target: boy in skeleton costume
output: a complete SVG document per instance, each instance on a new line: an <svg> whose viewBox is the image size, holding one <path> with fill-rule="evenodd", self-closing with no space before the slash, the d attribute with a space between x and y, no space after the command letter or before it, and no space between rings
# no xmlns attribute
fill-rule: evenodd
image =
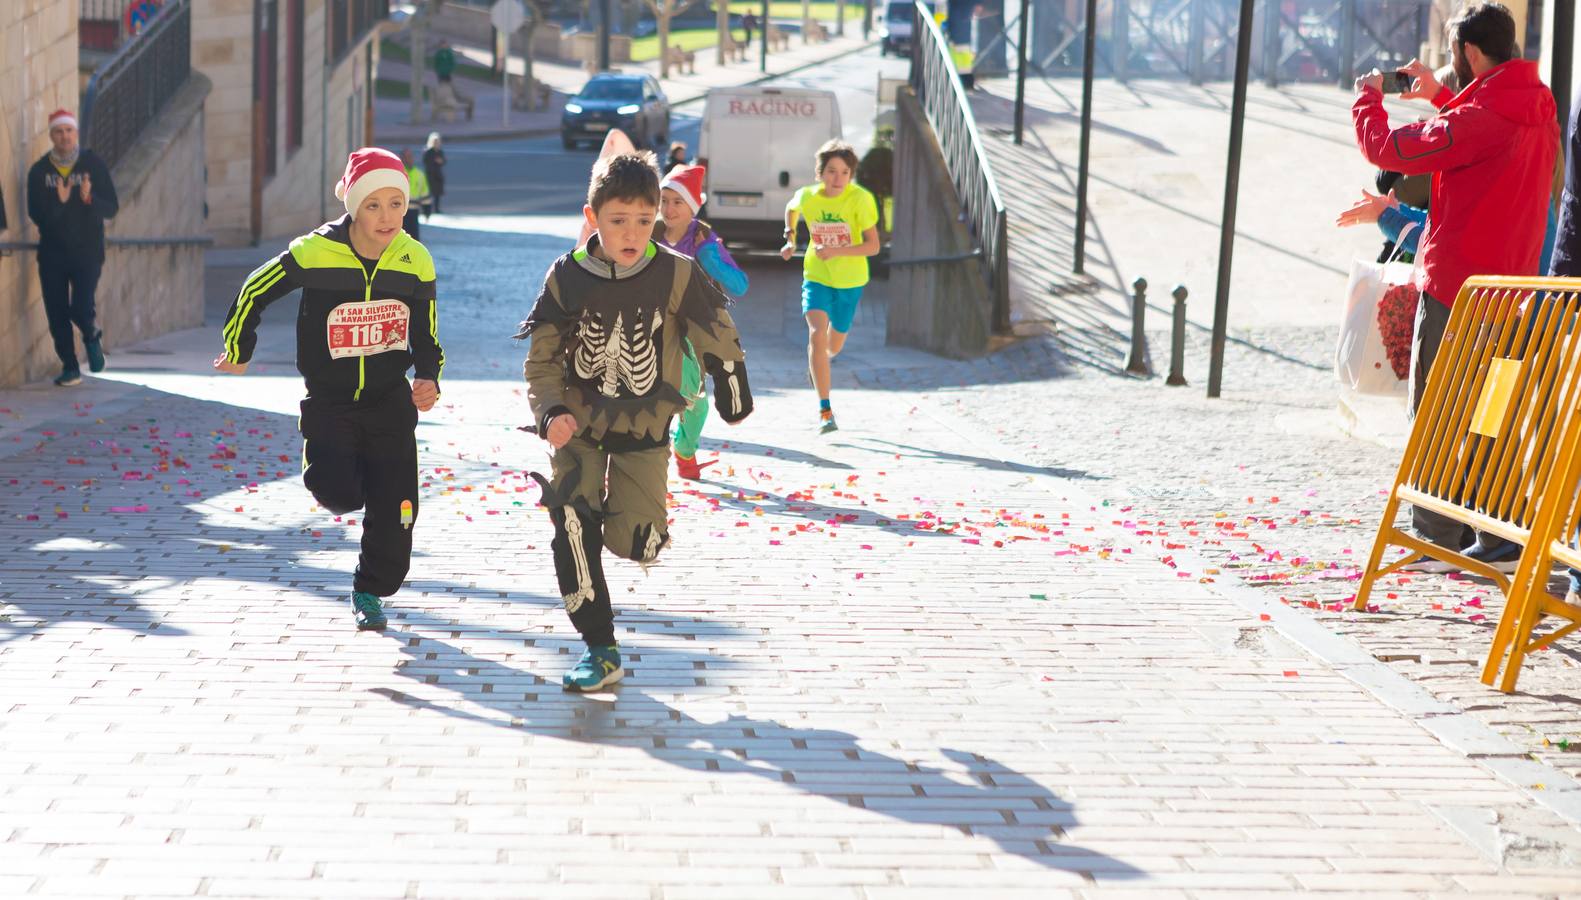
<svg viewBox="0 0 1581 900"><path fill-rule="evenodd" d="M542 291L517 337L531 337L524 373L537 430L554 449L551 480L544 484L543 502L555 527L553 554L563 603L589 649L562 681L568 690L595 691L623 677L609 592L601 566L601 549L647 566L668 545L666 495L671 419L687 407L681 389L683 346L689 340L713 381L716 409L727 422L738 423L753 411L743 352L724 297L689 259L652 241L660 199L659 176L652 153L614 155L596 164L584 216L597 229L585 245L557 260L550 268Z"/></svg>

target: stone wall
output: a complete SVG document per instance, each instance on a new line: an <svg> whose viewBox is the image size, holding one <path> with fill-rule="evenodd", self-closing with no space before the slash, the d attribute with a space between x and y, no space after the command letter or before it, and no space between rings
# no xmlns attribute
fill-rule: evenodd
<svg viewBox="0 0 1581 900"><path fill-rule="evenodd" d="M326 67L324 60L327 0L306 0L303 26L302 144L292 149L287 142L285 4L281 4L278 76L276 171L263 182L260 235L252 231L253 3L249 0L194 0L192 66L210 78L215 86L206 107L208 229L219 246L235 246L272 241L306 232L337 212L331 189L342 173L347 153L366 141L367 66L380 32L376 27Z"/></svg>
<svg viewBox="0 0 1581 900"><path fill-rule="evenodd" d="M100 324L108 351L173 331L203 324L204 246L192 242L176 246L116 244L116 239L163 238L201 238L206 236L201 192L195 189L203 182L205 101L210 92L209 79L195 71L154 123L144 130L133 149L113 170L120 201L120 212L107 226L107 256L97 295Z"/></svg>
<svg viewBox="0 0 1581 900"><path fill-rule="evenodd" d="M77 108L78 0L0 0L0 187L9 228L0 234L0 243L33 241L37 237L26 215L25 194L27 169L48 150L47 117L55 108ZM47 373L57 365L48 336L33 252L0 251L0 334L0 386L15 385Z"/></svg>
<svg viewBox="0 0 1581 900"><path fill-rule="evenodd" d="M886 342L914 347L950 357L965 358L983 355L989 351L992 303L979 259L893 267ZM948 256L969 252L974 248L938 142L912 90L903 87L897 94L896 160L894 182L895 205L891 252L895 260Z"/></svg>

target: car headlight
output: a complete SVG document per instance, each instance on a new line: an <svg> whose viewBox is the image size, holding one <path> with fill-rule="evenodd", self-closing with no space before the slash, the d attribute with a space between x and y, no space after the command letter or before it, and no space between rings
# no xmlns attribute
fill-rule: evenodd
<svg viewBox="0 0 1581 900"><path fill-rule="evenodd" d="M579 114L584 111L581 106L575 103L566 103L564 107L564 112L572 114Z"/></svg>
<svg viewBox="0 0 1581 900"><path fill-rule="evenodd" d="M617 114L622 115L633 115L641 111L641 106L638 104L629 104L619 107L617 110Z"/></svg>

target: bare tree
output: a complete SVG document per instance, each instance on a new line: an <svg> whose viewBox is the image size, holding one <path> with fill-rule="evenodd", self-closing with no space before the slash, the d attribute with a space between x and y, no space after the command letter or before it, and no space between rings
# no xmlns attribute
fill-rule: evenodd
<svg viewBox="0 0 1581 900"><path fill-rule="evenodd" d="M667 78L669 74L669 36L671 19L694 4L697 0L643 0L655 14L658 28L660 64L660 78ZM722 4L726 0L719 0Z"/></svg>
<svg viewBox="0 0 1581 900"><path fill-rule="evenodd" d="M533 75L533 42L536 29L549 20L549 0L523 0L528 16L520 31L524 36L525 45L523 49L524 73L523 83L525 96L524 101L526 110L531 111L537 109L537 93ZM507 57L508 59L509 36L507 36Z"/></svg>

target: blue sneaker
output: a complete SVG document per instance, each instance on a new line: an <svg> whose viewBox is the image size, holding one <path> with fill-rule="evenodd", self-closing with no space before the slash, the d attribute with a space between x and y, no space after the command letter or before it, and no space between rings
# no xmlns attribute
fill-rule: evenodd
<svg viewBox="0 0 1581 900"><path fill-rule="evenodd" d="M563 686L566 691L589 692L596 691L621 680L624 675L618 647L614 644L587 649L575 666L563 676Z"/></svg>
<svg viewBox="0 0 1581 900"><path fill-rule="evenodd" d="M387 620L380 599L374 595L362 592L353 592L351 602L358 631L366 630L383 631L387 625Z"/></svg>

